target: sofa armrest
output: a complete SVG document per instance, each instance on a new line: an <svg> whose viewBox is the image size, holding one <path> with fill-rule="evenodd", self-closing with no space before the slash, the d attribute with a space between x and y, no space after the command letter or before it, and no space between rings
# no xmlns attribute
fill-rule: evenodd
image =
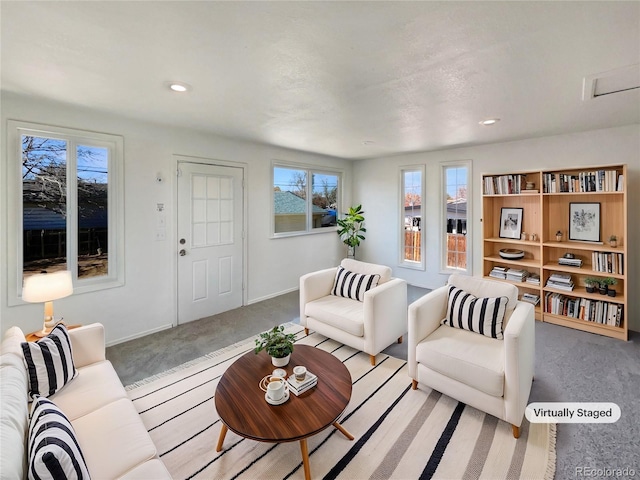
<svg viewBox="0 0 640 480"><path fill-rule="evenodd" d="M299 285L300 319L301 325L306 326L306 321L305 308L306 304L314 300L330 295L331 289L333 285L337 270L336 266L331 268L322 270L306 274L300 277Z"/></svg>
<svg viewBox="0 0 640 480"><path fill-rule="evenodd" d="M106 360L105 345L105 334L103 325L99 323L95 323L68 330L72 346L74 363L77 368L83 367L95 363Z"/></svg>
<svg viewBox="0 0 640 480"><path fill-rule="evenodd" d="M437 329L446 315L447 301L447 287L443 286L432 291L417 300L410 305L408 309L408 373L411 378L416 379L417 362L416 361L416 349L418 344Z"/></svg>
<svg viewBox="0 0 640 480"><path fill-rule="evenodd" d="M535 329L534 306L526 302L518 301L504 332L505 354L505 391L504 395L506 420L516 426L520 425L527 405L533 379L535 360Z"/></svg>
<svg viewBox="0 0 640 480"><path fill-rule="evenodd" d="M381 351L406 333L407 329L407 281L397 278L392 279L372 289L365 292L363 304L365 341L365 351L376 352Z"/></svg>

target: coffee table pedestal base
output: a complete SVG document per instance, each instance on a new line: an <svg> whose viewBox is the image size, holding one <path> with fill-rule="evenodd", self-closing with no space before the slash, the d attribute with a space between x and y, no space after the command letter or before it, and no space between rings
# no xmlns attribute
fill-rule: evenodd
<svg viewBox="0 0 640 480"><path fill-rule="evenodd" d="M300 446L305 476L305 480L311 480L310 467L307 443L306 438L300 440ZM221 422L221 430L216 448L216 452L221 452L228 428L225 424ZM342 425L334 421L333 426L343 434L350 441L354 440L354 436L347 431Z"/></svg>

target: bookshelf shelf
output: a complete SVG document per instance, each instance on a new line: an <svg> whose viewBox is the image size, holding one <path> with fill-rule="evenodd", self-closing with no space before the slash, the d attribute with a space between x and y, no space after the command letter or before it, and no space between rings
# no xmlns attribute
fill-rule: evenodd
<svg viewBox="0 0 640 480"><path fill-rule="evenodd" d="M483 232L483 277L517 285L521 296L526 292L539 296L540 302L535 309L536 320L543 321L624 340L628 339L628 293L627 266L628 262L627 231L627 165L613 164L604 166L505 173L483 174L482 228ZM599 203L601 211L598 242L568 240L570 206L573 202ZM527 233L527 239L508 239L499 237L501 208L523 208L522 231ZM598 279L613 278L617 283L614 287L617 293L615 297L586 291L585 280L589 277ZM540 276L540 285L491 277L500 269L525 270L528 274ZM585 307L595 313L595 305L598 309L599 321L590 321L565 315L558 315L556 311ZM502 248L516 248L524 251L524 258L520 260L502 259L497 252ZM554 280L564 276L567 282L574 285L572 291L546 284L552 275ZM614 311L621 316L616 327L615 315L603 320L603 311L610 313ZM618 245L612 248L607 241L610 235L617 235ZM578 265L567 265L566 257L575 260ZM562 231L562 240L558 241L555 234ZM529 239L532 233L536 234L537 240Z"/></svg>

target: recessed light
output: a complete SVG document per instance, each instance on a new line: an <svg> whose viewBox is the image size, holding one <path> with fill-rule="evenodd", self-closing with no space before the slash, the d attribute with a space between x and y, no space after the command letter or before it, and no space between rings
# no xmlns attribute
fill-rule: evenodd
<svg viewBox="0 0 640 480"><path fill-rule="evenodd" d="M191 88L188 84L180 82L169 82L168 86L172 91L179 92L185 92L191 89Z"/></svg>
<svg viewBox="0 0 640 480"><path fill-rule="evenodd" d="M480 125L488 126L493 125L500 121L500 119L498 118L490 118L479 122Z"/></svg>

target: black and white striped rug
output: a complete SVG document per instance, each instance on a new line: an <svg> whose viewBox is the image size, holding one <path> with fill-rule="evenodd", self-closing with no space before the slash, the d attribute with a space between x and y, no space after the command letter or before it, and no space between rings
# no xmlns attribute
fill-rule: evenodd
<svg viewBox="0 0 640 480"><path fill-rule="evenodd" d="M520 439L513 439L511 425L422 386L416 391L411 390L405 361L381 354L377 358L377 366L371 367L368 355L314 333L307 336L299 325L287 324L287 330L297 335L297 343L315 346L332 353L346 365L352 376L353 388L351 401L340 421L356 440L350 441L331 427L308 440L312 478L330 479L416 479L420 478L459 479L544 479L553 478L555 470L555 425L529 424L525 418ZM299 479L304 478L299 443L268 444L244 439L228 431L222 452L215 451L221 425L214 407L213 398L219 377L238 357L253 349L253 339L249 339L162 374L127 387L128 392L156 444L159 456L175 479Z"/></svg>

